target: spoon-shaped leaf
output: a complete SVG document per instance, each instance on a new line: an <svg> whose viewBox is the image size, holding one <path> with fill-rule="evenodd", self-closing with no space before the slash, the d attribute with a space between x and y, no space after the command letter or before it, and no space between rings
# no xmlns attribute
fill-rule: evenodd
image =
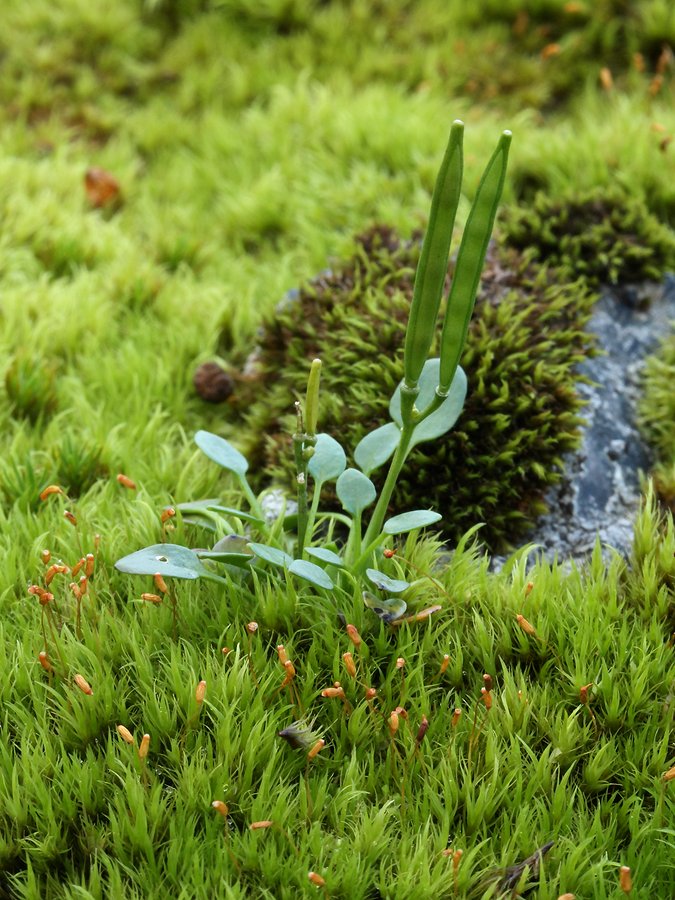
<svg viewBox="0 0 675 900"><path fill-rule="evenodd" d="M404 580L396 579L391 578L385 574L375 569L369 568L366 571L366 575L371 582L379 589L387 592L396 594L404 591L410 586L408 582Z"/></svg>
<svg viewBox="0 0 675 900"><path fill-rule="evenodd" d="M354 459L361 470L367 475L388 461L398 444L400 437L400 429L394 422L390 422L369 433L358 443L354 451Z"/></svg>
<svg viewBox="0 0 675 900"><path fill-rule="evenodd" d="M171 577L192 580L202 577L218 580L222 580L207 569L193 550L179 545L169 544L157 544L137 551L115 562L115 568L126 574L147 575L159 574L165 577Z"/></svg>
<svg viewBox="0 0 675 900"><path fill-rule="evenodd" d="M309 555L327 564L333 565L337 567L343 568L345 564L342 558L337 554L332 551L325 548L319 548L309 547L304 551Z"/></svg>
<svg viewBox="0 0 675 900"><path fill-rule="evenodd" d="M415 427L411 441L411 447L423 442L436 439L451 429L458 419L463 408L467 390L467 380L463 369L458 366L447 396L438 409L422 421ZM419 381L419 392L415 406L422 412L433 401L439 381L440 359L434 358L426 362ZM393 420L398 424L402 424L401 411L401 386L399 385L391 398L389 410Z"/></svg>
<svg viewBox="0 0 675 900"><path fill-rule="evenodd" d="M353 515L357 515L373 503L377 495L375 487L368 477L356 469L350 468L344 471L337 481L336 488L337 495L344 509Z"/></svg>
<svg viewBox="0 0 675 900"><path fill-rule="evenodd" d="M263 544L249 541L248 546L259 559L279 567L285 568L289 567L293 560L291 556L280 549Z"/></svg>
<svg viewBox="0 0 675 900"><path fill-rule="evenodd" d="M402 598L391 598L384 600L375 597L365 590L362 595L365 605L374 612L386 623L392 623L401 618L405 613L407 609L407 604Z"/></svg>
<svg viewBox="0 0 675 900"><path fill-rule="evenodd" d="M222 437L200 429L195 435L195 442L206 456L226 469L240 476L244 476L248 469L248 462L244 456Z"/></svg>
<svg viewBox="0 0 675 900"><path fill-rule="evenodd" d="M431 510L416 510L403 513L388 519L384 524L382 530L385 534L393 535L405 533L434 524L442 518L440 514Z"/></svg>
<svg viewBox="0 0 675 900"><path fill-rule="evenodd" d="M303 560L294 560L288 567L288 571L316 586L326 589L330 589L334 587L333 581L323 569L313 563Z"/></svg>
<svg viewBox="0 0 675 900"><path fill-rule="evenodd" d="M328 481L334 481L342 474L346 466L346 457L343 449L339 443L328 434L320 433L317 438L313 454L308 463L308 471L317 484L321 485Z"/></svg>

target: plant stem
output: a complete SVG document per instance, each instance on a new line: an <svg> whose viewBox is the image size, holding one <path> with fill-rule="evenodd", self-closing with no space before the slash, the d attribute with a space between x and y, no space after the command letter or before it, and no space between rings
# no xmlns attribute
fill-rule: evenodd
<svg viewBox="0 0 675 900"><path fill-rule="evenodd" d="M297 433L293 437L294 451L296 470L298 511L297 540L297 556L301 559L303 555L308 523L307 480L307 461L303 455L305 434Z"/></svg>
<svg viewBox="0 0 675 900"><path fill-rule="evenodd" d="M416 423L407 421L402 428L397 448L392 459L388 473L375 509L364 537L364 543L368 546L380 533L391 497L399 475L409 452L413 434Z"/></svg>
<svg viewBox="0 0 675 900"><path fill-rule="evenodd" d="M245 476L246 475L239 475L238 479L251 509L252 513L265 522L265 517L261 506L257 498L253 492ZM265 524L265 532L267 528Z"/></svg>

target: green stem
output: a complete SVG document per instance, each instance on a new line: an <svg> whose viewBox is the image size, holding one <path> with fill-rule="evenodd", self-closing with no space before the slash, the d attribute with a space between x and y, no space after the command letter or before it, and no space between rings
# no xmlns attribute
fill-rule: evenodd
<svg viewBox="0 0 675 900"><path fill-rule="evenodd" d="M296 433L293 437L294 450L297 478L298 523L297 530L297 556L301 559L303 555L306 537L308 520L307 483L307 461L303 455L305 434Z"/></svg>
<svg viewBox="0 0 675 900"><path fill-rule="evenodd" d="M253 514L265 522L265 516L262 508L258 500L244 475L238 475L238 479ZM265 524L265 532L267 528Z"/></svg>
<svg viewBox="0 0 675 900"><path fill-rule="evenodd" d="M367 545L365 549L352 565L350 570L355 574L359 574L365 565L370 559L372 555L380 544L384 541L386 535L380 533L371 543Z"/></svg>
<svg viewBox="0 0 675 900"><path fill-rule="evenodd" d="M367 547L380 533L392 494L396 484L398 477L410 450L413 433L417 423L406 422L404 418L404 423L397 448L392 459L388 473L375 509L365 534L364 541Z"/></svg>
<svg viewBox="0 0 675 900"><path fill-rule="evenodd" d="M318 482L314 482L313 489L313 493L311 506L309 512L306 530L306 534L310 542L311 542L321 496L322 483Z"/></svg>

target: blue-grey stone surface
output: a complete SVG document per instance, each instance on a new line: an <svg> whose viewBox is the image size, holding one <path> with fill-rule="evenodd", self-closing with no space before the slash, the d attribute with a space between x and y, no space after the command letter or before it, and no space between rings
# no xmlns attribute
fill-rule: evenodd
<svg viewBox="0 0 675 900"><path fill-rule="evenodd" d="M588 329L597 336L601 355L587 360L578 368L593 384L580 384L579 389L586 399L582 444L579 450L566 456L564 480L548 492L546 498L550 511L539 520L528 540L541 546L544 556L582 560L592 551L596 538L625 555L630 554L634 522L640 501L640 477L650 469L653 458L636 425L641 376L645 359L672 328L675 317L675 276L669 276L663 285L605 288L596 305Z"/></svg>

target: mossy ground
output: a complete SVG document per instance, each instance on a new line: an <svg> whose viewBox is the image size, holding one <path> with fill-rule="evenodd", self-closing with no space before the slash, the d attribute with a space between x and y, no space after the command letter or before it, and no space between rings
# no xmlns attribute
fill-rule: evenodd
<svg viewBox="0 0 675 900"><path fill-rule="evenodd" d="M6 377L0 405L2 719L0 737L0 892L9 897L315 896L307 871L323 873L332 897L490 896L484 880L555 839L533 890L534 896L618 897L617 866L630 864L638 897L672 896L672 785L661 778L672 764L672 529L657 527L653 511L639 523L634 561L603 566L599 555L584 574L540 567L526 575L522 558L492 577L477 554L465 548L441 575L443 611L425 625L389 632L348 596L328 601L303 588L181 588L175 636L170 608L134 602L148 586L113 572L115 558L160 538L159 510L163 504L232 490L193 450L194 429L224 430L221 412L196 400L189 385L195 363L211 355L219 323L229 310L234 343L242 349L282 295L346 252L355 233L383 221L409 236L422 222L450 119L467 120L467 190L472 193L487 147L506 125L516 132L507 201L618 184L671 226L675 207L670 138L675 132L671 82L672 11L667 3L574 5L561 2L510 4L250 2L204 3L7 0L0 14L0 350ZM92 548L101 534L96 572L78 636L66 582L55 581L62 661L48 629L49 652L59 675L50 679L36 661L43 644L40 603L25 588L42 577L41 549L72 562ZM275 735L297 715L286 693L274 694L282 674L273 648L283 640L296 663L302 703L328 742L311 767ZM340 667L349 643L334 614L338 604L362 630L370 655L358 665L379 690L382 712L402 701L410 717L392 745L386 724ZM112 171L124 196L117 212L90 208L82 184L90 165ZM484 671L494 677L494 704L484 725L471 726ZM152 737L146 765L116 733L117 723ZM353 714L317 693L338 678L347 686ZM53 480L64 484L74 501L40 503L39 491ZM431 565L433 548L424 542L402 553L422 568ZM230 804L229 842L212 800ZM417 755L413 736L423 713L431 724ZM464 850L455 891L449 846ZM138 491L128 492L113 479L121 470L135 479ZM248 620L260 622L248 663ZM198 711L193 692L203 677L207 700ZM523 613L540 636L528 636L515 623ZM92 682L92 697L72 682L78 672ZM272 830L248 831L250 821L273 819ZM592 718L578 691L589 682ZM76 528L61 516L65 504L78 516ZM450 710L465 709L453 732ZM395 660L405 657L405 687ZM437 676L445 652L451 666Z"/></svg>

